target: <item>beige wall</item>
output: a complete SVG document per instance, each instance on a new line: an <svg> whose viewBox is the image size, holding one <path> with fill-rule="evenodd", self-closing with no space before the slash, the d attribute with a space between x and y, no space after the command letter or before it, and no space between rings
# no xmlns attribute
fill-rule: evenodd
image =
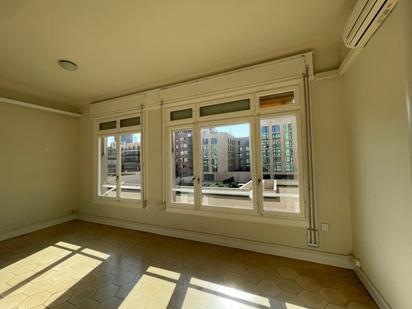
<svg viewBox="0 0 412 309"><path fill-rule="evenodd" d="M352 241L350 217L349 180L348 166L347 135L344 114L344 109L341 101L342 97L342 84L340 79L336 78L313 82L311 90L312 92L312 112L313 124L312 122L314 159L315 168L314 173L316 181L315 184L315 192L317 204L318 224L325 223L329 223L330 227L330 232L320 232L320 240L322 248L328 251L335 252L342 252L343 247L345 253L350 253L352 248Z"/></svg>
<svg viewBox="0 0 412 309"><path fill-rule="evenodd" d="M76 186L77 178L77 120L73 118L48 112L42 111L0 103L0 172L0 233L18 229L27 226L62 217L69 214L77 208L77 190Z"/></svg>
<svg viewBox="0 0 412 309"><path fill-rule="evenodd" d="M349 136L351 195L353 235L353 252L361 261L362 270L393 308L412 308L412 299L410 295L412 284L412 190L407 112L404 88L404 69L405 63L400 26L400 10L398 7L385 22L344 76L345 105L347 109L347 121Z"/></svg>
<svg viewBox="0 0 412 309"><path fill-rule="evenodd" d="M117 218L162 226L229 236L297 247L306 248L306 229L304 228L256 223L247 223L246 230L244 222L238 221L168 213L160 209L162 197L161 133L159 124L161 119L160 110L152 110L145 115L148 126L147 137L149 144L149 156L146 163L148 170L147 198L148 206L146 210L94 204L92 200L93 194L93 124L91 120L84 119L80 121L79 132L79 213ZM339 97L341 89L337 80L313 82L313 91L315 144L317 148L316 161L316 183L318 188L317 197L320 221L331 223L330 232L321 235L321 245L320 250L342 254L349 254L351 250L350 207L349 208L348 190L347 159L344 149L346 143L345 130Z"/></svg>

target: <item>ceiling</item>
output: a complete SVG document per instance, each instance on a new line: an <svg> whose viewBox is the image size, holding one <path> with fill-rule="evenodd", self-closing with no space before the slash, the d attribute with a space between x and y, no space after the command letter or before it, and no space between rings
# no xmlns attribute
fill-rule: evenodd
<svg viewBox="0 0 412 309"><path fill-rule="evenodd" d="M0 96L5 96L69 104L74 106L223 71L308 50L314 50L315 72L336 68L344 56L345 50L340 39L340 34L354 1L348 0L172 0L116 0L0 0ZM63 71L57 64L57 59L72 59L80 68L74 72Z"/></svg>

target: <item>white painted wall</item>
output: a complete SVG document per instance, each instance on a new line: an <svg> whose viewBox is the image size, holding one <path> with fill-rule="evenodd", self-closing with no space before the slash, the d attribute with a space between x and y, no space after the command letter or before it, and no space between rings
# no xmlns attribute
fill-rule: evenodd
<svg viewBox="0 0 412 309"><path fill-rule="evenodd" d="M362 270L380 292L392 308L412 308L412 299L410 295L412 284L412 194L410 150L410 140L407 107L405 92L405 58L401 27L401 8L397 7L362 52L344 76L344 87L347 122L349 135L351 195L353 235L353 252L361 261Z"/></svg>
<svg viewBox="0 0 412 309"><path fill-rule="evenodd" d="M146 112L146 122L149 126L146 132L146 138L149 142L149 155L146 162L147 166L148 182L146 190L148 207L146 210L94 204L92 200L93 196L92 186L93 182L93 122L86 117L80 121L79 132L79 210L81 214L95 215L134 221L154 225L208 233L303 248L307 248L306 232L305 228L246 222L238 221L168 213L161 209L162 194L161 131L159 124L161 120L161 113L159 109ZM344 120L339 99L341 91L339 83L336 79L332 80L313 82L313 92L315 145L317 149L316 160L318 216L321 222L329 222L331 226L330 232L321 235L321 241L319 250L341 254L349 254L351 250L350 207L349 208L348 189L347 158L344 149L346 142Z"/></svg>
<svg viewBox="0 0 412 309"><path fill-rule="evenodd" d="M0 234L59 218L68 215L77 208L77 119L52 113L8 104L0 103L0 192Z"/></svg>

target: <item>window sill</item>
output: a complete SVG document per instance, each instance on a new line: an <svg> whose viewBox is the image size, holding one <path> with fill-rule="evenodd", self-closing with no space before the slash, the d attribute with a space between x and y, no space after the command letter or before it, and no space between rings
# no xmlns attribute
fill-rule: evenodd
<svg viewBox="0 0 412 309"><path fill-rule="evenodd" d="M115 199L115 198L96 197L93 199L93 203L96 204L109 206L118 207L130 208L137 209L143 209L142 201L140 200L136 200L136 202L135 202L128 200L124 201Z"/></svg>
<svg viewBox="0 0 412 309"><path fill-rule="evenodd" d="M296 227L308 228L309 224L306 218L296 217L298 218L276 216L278 217L272 216L262 216L251 214L235 214L219 212L204 210L186 209L174 207L166 207L166 212L180 214L192 215L205 217L234 220L245 222L249 222L269 224L276 225L291 226Z"/></svg>

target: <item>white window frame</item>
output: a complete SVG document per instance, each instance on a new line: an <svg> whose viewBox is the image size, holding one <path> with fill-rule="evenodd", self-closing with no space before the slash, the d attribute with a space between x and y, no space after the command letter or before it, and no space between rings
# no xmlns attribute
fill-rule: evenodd
<svg viewBox="0 0 412 309"><path fill-rule="evenodd" d="M144 202L144 154L144 145L143 141L144 139L142 129L142 120L141 113L135 113L133 114L126 114L121 116L106 118L100 118L95 120L94 149L93 154L94 177L93 203L98 204L136 208L143 208ZM121 181L121 146L120 139L121 135L127 134L130 133L140 133L141 139L140 144L141 188L140 190L141 194L139 199L121 198L121 187L119 186ZM100 178L100 146L99 139L108 136L114 136L116 143L116 172L117 176L116 185L116 197L103 196L99 194ZM140 123L139 125L129 126L121 128L120 125L120 121L124 119L132 118L139 117ZM99 130L100 123L109 122L111 121L116 121L116 129Z"/></svg>
<svg viewBox="0 0 412 309"><path fill-rule="evenodd" d="M197 191L196 189L198 185L197 179L194 179L194 204L179 203L172 202L172 192L173 182L174 176L172 172L173 162L172 147L174 147L172 140L171 135L173 131L182 130L192 130L192 143L193 169L194 175L197 175L197 165L195 162L195 148L196 150L195 143L196 138L195 135L195 130L193 124L182 124L175 126L171 126L167 128L166 140L166 160L165 169L169 171L166 175L165 183L167 188L166 193L166 200L169 207L185 209L195 209L195 206L197 203L198 198L196 193Z"/></svg>
<svg viewBox="0 0 412 309"><path fill-rule="evenodd" d="M304 157L302 154L303 147L302 138L302 132L303 126L301 122L301 116L299 112L295 111L288 111L284 112L280 112L271 114L265 114L259 117L258 122L258 126L260 130L260 121L264 119L271 119L278 116L286 116L291 115L296 117L297 136L298 160L299 194L299 209L300 209L299 213L286 212L274 210L272 211L265 211L263 205L263 187L259 185L259 190L258 195L261 208L262 215L268 217L287 217L299 219L304 219L307 211L306 208L305 197L308 193L306 189L304 173L306 172L305 165ZM259 173L259 177L263 182L262 156L261 149L255 149L261 157L257 160L260 165L258 168ZM261 132L260 131L258 137L259 143L261 140ZM302 203L302 198L304 199Z"/></svg>
<svg viewBox="0 0 412 309"><path fill-rule="evenodd" d="M166 211L210 217L295 226L308 227L308 171L306 127L304 83L302 79L293 79L286 81L259 85L215 95L192 98L164 106L166 139L167 147L165 153L166 165L164 171L166 179L165 183ZM201 205L201 177L203 169L203 163L201 159L201 143L200 128L217 125L222 126L233 123L244 123L246 119L251 126L251 143L250 148L253 185L253 210L227 208ZM260 119L290 114L296 115L299 163L299 190L300 212L296 213L263 210L262 165L262 159L260 143ZM196 179L194 186L195 201L194 205L186 205L171 203L171 176L170 135L171 129L192 129L193 135L193 156L194 172ZM233 112L201 117L199 112L200 107L239 100L250 98L250 110L245 111ZM292 104L260 109L259 104L259 98L263 96L280 94L293 91L295 102ZM192 118L170 122L170 112L186 108L192 108Z"/></svg>
<svg viewBox="0 0 412 309"><path fill-rule="evenodd" d="M248 123L250 126L250 148L253 149L255 142L255 118L251 116L243 116L233 117L227 118L227 116L224 118L218 116L219 120L215 120L199 121L197 128L197 133L200 134L202 128L206 128L210 127L231 125ZM203 170L199 170L198 174L200 179L199 184L200 188L199 193L200 197L199 198L198 208L204 211L216 212L221 213L230 213L250 215L258 215L258 207L255 201L256 197L254 195L252 198L252 209L247 209L224 207L205 205L202 204L202 176ZM257 186L257 175L255 154L251 152L251 159L252 163L251 167L252 185L252 192L256 192ZM199 153L198 161L202 164L201 159L201 153ZM237 113L227 113L232 116ZM252 107L253 102L251 99L250 103ZM210 119L208 115L208 119ZM197 163L198 169L199 167Z"/></svg>
<svg viewBox="0 0 412 309"><path fill-rule="evenodd" d="M304 86L301 82L294 85L276 87L269 90L260 91L255 93L255 104L258 111L257 124L258 140L260 144L261 138L260 121L263 119L269 119L278 116L294 115L296 118L297 136L298 158L299 163L298 167L299 181L299 213L294 213L278 211L265 211L263 207L263 187L259 185L259 203L261 208L261 212L263 216L271 218L288 218L296 220L307 220L309 194L308 185L308 163L306 152L306 145L307 141L306 134L306 123L304 97ZM264 96L281 94L293 91L294 95L295 103L287 105L259 109L259 99ZM259 166L258 170L260 173L259 178L263 180L262 159L261 148L256 148Z"/></svg>

